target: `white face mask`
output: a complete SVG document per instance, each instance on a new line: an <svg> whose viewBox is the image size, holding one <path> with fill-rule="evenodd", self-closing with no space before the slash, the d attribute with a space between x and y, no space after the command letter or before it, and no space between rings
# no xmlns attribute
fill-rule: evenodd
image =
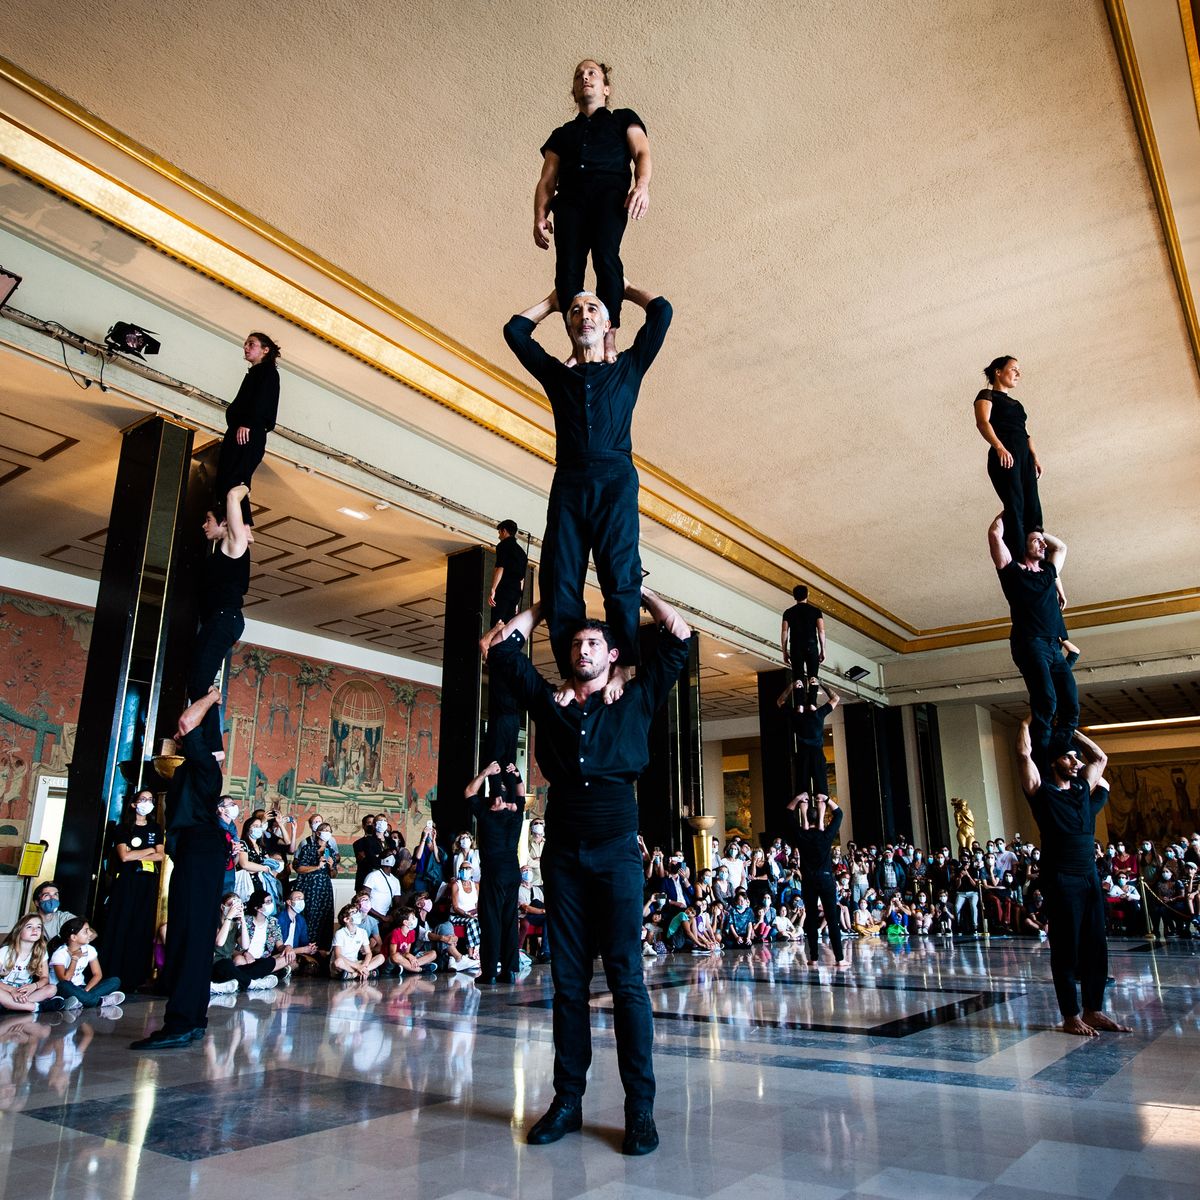
<svg viewBox="0 0 1200 1200"><path fill-rule="evenodd" d="M381 859L381 866L390 867L395 865L396 859L394 855L387 855Z"/></svg>
<svg viewBox="0 0 1200 1200"><path fill-rule="evenodd" d="M381 835L387 833L387 823L380 821L375 823L375 833Z"/></svg>
<svg viewBox="0 0 1200 1200"><path fill-rule="evenodd" d="M135 807L136 811L139 815L145 816L149 814L153 811L154 807L153 801L148 800L138 801Z"/></svg>
<svg viewBox="0 0 1200 1200"><path fill-rule="evenodd" d="M292 906L294 912L298 914L303 912L305 908L305 899L297 899L293 901Z"/></svg>
<svg viewBox="0 0 1200 1200"><path fill-rule="evenodd" d="M323 830L320 835L321 840L327 843L332 843L335 841L334 836L329 830Z"/></svg>
<svg viewBox="0 0 1200 1200"><path fill-rule="evenodd" d="M226 818L230 824L236 821L240 813L240 808L236 805L229 805L226 809Z"/></svg>
<svg viewBox="0 0 1200 1200"><path fill-rule="evenodd" d="M275 907L273 903L265 903L261 908L261 912L264 917L269 917L275 914Z"/></svg>
<svg viewBox="0 0 1200 1200"><path fill-rule="evenodd" d="M262 825L253 825L250 830L250 836L256 840L262 837L264 830Z"/></svg>
<svg viewBox="0 0 1200 1200"><path fill-rule="evenodd" d="M460 849L464 851L468 850L470 846L470 842L469 838L463 837L459 842Z"/></svg>
<svg viewBox="0 0 1200 1200"><path fill-rule="evenodd" d="M362 913L356 910L350 914L351 923L356 927L363 925L364 918Z"/></svg>

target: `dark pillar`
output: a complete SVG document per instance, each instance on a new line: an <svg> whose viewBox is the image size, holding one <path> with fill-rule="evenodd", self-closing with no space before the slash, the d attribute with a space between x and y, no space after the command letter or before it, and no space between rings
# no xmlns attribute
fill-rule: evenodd
<svg viewBox="0 0 1200 1200"><path fill-rule="evenodd" d="M791 681L790 671L784 669L758 672L758 698L765 827L761 838L763 846L769 846L774 837L787 835L788 828L782 814L793 795L793 752L792 733L787 708L777 705L778 697Z"/></svg>
<svg viewBox="0 0 1200 1200"><path fill-rule="evenodd" d="M895 840L898 834L910 834L909 803L905 759L902 717L900 710L865 703L848 705L843 708L850 791L845 803L851 806L855 839L858 844L880 844Z"/></svg>
<svg viewBox="0 0 1200 1200"><path fill-rule="evenodd" d="M171 733L180 710L187 655L196 626L191 567L204 548L198 522L187 521L193 430L156 415L124 430L105 548L93 633L84 679L74 753L68 769L68 793L56 873L66 909L93 916L102 899L104 838L108 823L118 819L127 793L139 786L149 771L160 723ZM192 507L204 505L202 480L192 479ZM163 786L156 776L150 786Z"/></svg>
<svg viewBox="0 0 1200 1200"><path fill-rule="evenodd" d="M471 827L463 790L478 771L486 735L488 706L488 672L477 645L489 622L488 596L496 557L491 547L476 546L448 556L437 788L432 810L442 840L447 843L458 831ZM527 778L527 718L522 714L517 746L517 763ZM527 577L524 599L532 595L532 573Z"/></svg>
<svg viewBox="0 0 1200 1200"><path fill-rule="evenodd" d="M938 847L952 845L946 801L938 723L937 708L932 704L918 704L913 706L915 723L919 777L921 781L923 809L928 837L928 850L933 854Z"/></svg>
<svg viewBox="0 0 1200 1200"><path fill-rule="evenodd" d="M649 737L649 764L637 785L640 832L649 846L661 846L667 854L682 849L695 871L692 831L687 818L704 811L699 678L699 634L692 633L688 659L666 701L653 720ZM643 624L640 630L642 660L654 652L658 634L655 624Z"/></svg>

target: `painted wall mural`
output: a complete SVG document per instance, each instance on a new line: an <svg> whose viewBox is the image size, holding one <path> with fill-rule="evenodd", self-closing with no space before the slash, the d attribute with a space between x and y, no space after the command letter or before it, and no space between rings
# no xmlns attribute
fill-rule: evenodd
<svg viewBox="0 0 1200 1200"><path fill-rule="evenodd" d="M343 847L361 833L361 816L383 810L411 843L429 817L436 791L440 690L423 684L240 642L234 651L225 712L228 792L303 819L317 810L333 825ZM90 608L0 590L0 870L11 870L28 823L38 780L43 775L64 776L70 760L93 619Z"/></svg>
<svg viewBox="0 0 1200 1200"><path fill-rule="evenodd" d="M1200 761L1192 759L1173 762L1155 762L1133 763L1110 760L1106 773L1111 786L1110 799L1105 811L1109 840L1124 839L1128 845L1146 838L1159 845L1169 837L1189 836L1200 827Z"/></svg>

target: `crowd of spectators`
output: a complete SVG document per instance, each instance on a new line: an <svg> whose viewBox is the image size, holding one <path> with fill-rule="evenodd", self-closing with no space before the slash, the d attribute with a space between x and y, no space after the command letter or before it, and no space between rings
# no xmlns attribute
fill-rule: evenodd
<svg viewBox="0 0 1200 1200"><path fill-rule="evenodd" d="M221 807L230 842L225 894L214 918L213 995L272 988L304 973L346 981L480 969L479 856L469 831L460 832L445 849L429 821L413 849L383 815L364 817L362 836L353 843L355 887L351 901L335 913L332 883L343 861L328 824L314 813L303 837L273 812L255 810L238 826L238 804L226 796ZM833 846L837 913L821 915L821 936L834 918L844 937L888 939L1008 936L1046 939L1048 930L1038 847L1015 834L953 853L947 846L928 854L905 838L887 844ZM648 959L676 952L711 956L732 948L801 941L805 915L800 852L781 837L762 847L736 835L723 845L713 838L712 866L693 871L681 851L667 853L640 840L644 872L643 953ZM21 1013L95 1006L103 1015L120 1016L121 982L104 971L89 922L64 910L52 880L34 891L35 912L24 916L0 947L0 1008ZM1200 833L1164 844L1095 843L1110 933L1129 936L1200 937ZM545 823L534 817L524 851L519 896L519 932L523 968L550 957L540 864L545 841ZM155 941L160 950L166 931L160 926Z"/></svg>

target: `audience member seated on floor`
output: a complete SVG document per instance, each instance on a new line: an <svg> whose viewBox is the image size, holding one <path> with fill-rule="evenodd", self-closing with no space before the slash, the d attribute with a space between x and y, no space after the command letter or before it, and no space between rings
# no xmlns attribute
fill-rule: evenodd
<svg viewBox="0 0 1200 1200"><path fill-rule="evenodd" d="M472 877L472 868L465 863L461 868L451 888L450 907L450 921L456 926L462 927L467 944L469 958L478 959L480 939L480 929L478 917L479 887Z"/></svg>
<svg viewBox="0 0 1200 1200"><path fill-rule="evenodd" d="M889 900L884 924L889 938L897 940L907 939L909 935L909 910L899 894L893 894Z"/></svg>
<svg viewBox="0 0 1200 1200"><path fill-rule="evenodd" d="M353 905L346 905L339 911L337 920L338 926L333 938L330 961L330 970L332 978L347 981L363 981L374 977L385 960L381 953L372 953L366 931L359 925L363 914Z"/></svg>
<svg viewBox="0 0 1200 1200"><path fill-rule="evenodd" d="M693 890L693 900L703 899L711 901L714 897L713 888L713 873L711 869L705 868L699 872Z"/></svg>
<svg viewBox="0 0 1200 1200"><path fill-rule="evenodd" d="M49 977L49 958L41 917L34 912L21 918L0 945L0 1008L9 1011L31 1013L59 1011L65 1007L66 1000L58 995L56 984Z"/></svg>
<svg viewBox="0 0 1200 1200"><path fill-rule="evenodd" d="M667 922L665 914L661 918L665 925L665 945L668 950L678 952L710 953L710 948L700 937L696 927L694 909L688 908L682 911L674 913Z"/></svg>
<svg viewBox="0 0 1200 1200"><path fill-rule="evenodd" d="M356 912L355 924L366 934L371 953L383 955L385 951L384 937L380 922L374 914L371 891L365 887L354 892L350 905Z"/></svg>
<svg viewBox="0 0 1200 1200"><path fill-rule="evenodd" d="M306 903L304 893L299 887L293 887L287 898L287 902L278 915L278 924L283 946L295 953L297 971L304 974L313 973L322 968L323 964L316 943L309 938L307 923L304 914Z"/></svg>
<svg viewBox="0 0 1200 1200"><path fill-rule="evenodd" d="M44 934L51 954L56 950L61 939L60 934L62 926L68 921L74 919L75 914L62 908L57 883L51 880L43 882L34 890L33 897L34 906L42 918Z"/></svg>
<svg viewBox="0 0 1200 1200"><path fill-rule="evenodd" d="M92 944L97 936L84 917L74 917L62 925L60 933L63 942L50 958L50 968L57 984L57 992L66 1002L66 1009L99 1008L107 1015L121 1016L119 1006L125 999L118 977L104 978L101 964L97 953Z"/></svg>
<svg viewBox="0 0 1200 1200"><path fill-rule="evenodd" d="M278 923L264 912L264 904L270 906L273 914L273 900L259 892L245 903L235 892L228 892L222 898L219 923L217 927L210 990L214 994L231 993L240 990L262 990L276 987L279 981L276 972L282 973L287 966L286 955L280 962L270 950L281 940Z"/></svg>
<svg viewBox="0 0 1200 1200"><path fill-rule="evenodd" d="M1049 924L1046 914L1044 898L1039 887L1033 887L1026 893L1024 906L1021 911L1020 930L1024 935L1045 940L1048 934Z"/></svg>
<svg viewBox="0 0 1200 1200"><path fill-rule="evenodd" d="M934 911L934 929L939 936L952 936L955 928L955 907L947 890L943 889L938 893Z"/></svg>
<svg viewBox="0 0 1200 1200"><path fill-rule="evenodd" d="M792 918L790 907L786 905L781 905L781 909L774 922L774 933L776 941L782 943L797 942L803 935L802 923L798 926Z"/></svg>
<svg viewBox="0 0 1200 1200"><path fill-rule="evenodd" d="M723 935L725 944L731 946L748 946L753 944L754 936L754 916L746 891L739 889L736 894L733 906L726 911Z"/></svg>
<svg viewBox="0 0 1200 1200"><path fill-rule="evenodd" d="M419 923L416 911L410 908L401 908L398 920L389 937L389 956L391 963L407 974L431 973L437 970L437 951L431 948L423 951L416 950Z"/></svg>
<svg viewBox="0 0 1200 1200"><path fill-rule="evenodd" d="M853 916L854 929L860 936L865 937L879 934L883 927L882 922L876 920L869 904L868 898L864 896L859 901Z"/></svg>
<svg viewBox="0 0 1200 1200"><path fill-rule="evenodd" d="M910 911L910 932L921 937L928 936L933 932L934 914L934 909L923 887L918 892Z"/></svg>

